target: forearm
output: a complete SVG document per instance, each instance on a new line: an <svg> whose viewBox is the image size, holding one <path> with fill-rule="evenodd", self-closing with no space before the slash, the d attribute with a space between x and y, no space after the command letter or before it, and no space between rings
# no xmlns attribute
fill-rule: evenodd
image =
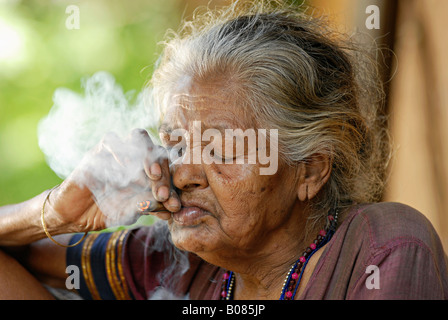
<svg viewBox="0 0 448 320"><path fill-rule="evenodd" d="M55 244L48 239L43 239L24 246L15 246L1 247L0 250L14 258L34 276L43 283L45 283L54 287L64 287L64 282L67 277L65 272L66 266L66 248ZM63 245L67 245L72 235L61 235L54 238Z"/></svg>
<svg viewBox="0 0 448 320"><path fill-rule="evenodd" d="M41 194L33 198L22 203L0 207L0 248L16 259L27 269L40 280L55 286L63 285L66 277L65 270L65 260L66 248L57 245L48 239L43 229L41 221L41 213L43 205L49 191L46 191ZM65 234L57 236L62 233L68 233L71 229L57 217L51 205L51 200L46 202L45 213L45 222L49 233L54 236L55 240L64 245L68 244L71 235Z"/></svg>
<svg viewBox="0 0 448 320"><path fill-rule="evenodd" d="M43 204L49 191L46 191L31 199L21 203L0 207L0 246L17 246L26 245L46 237L46 235L43 229L41 219L41 213ZM48 203L45 212L45 221L48 231L53 235L64 233L65 229L68 229L57 216Z"/></svg>
<svg viewBox="0 0 448 320"><path fill-rule="evenodd" d="M38 280L19 263L9 255L0 250L0 266L1 264L0 273L0 300L28 300L53 299L52 295L44 288Z"/></svg>

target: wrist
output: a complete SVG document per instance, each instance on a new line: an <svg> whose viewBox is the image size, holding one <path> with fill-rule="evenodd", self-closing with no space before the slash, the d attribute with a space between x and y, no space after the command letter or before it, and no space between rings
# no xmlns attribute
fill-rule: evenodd
<svg viewBox="0 0 448 320"><path fill-rule="evenodd" d="M65 222L61 219L61 215L55 210L53 205L51 207L50 200L52 193L60 186L56 186L48 192L43 203L41 213L41 222L43 230L46 236L54 243L60 246L65 247L72 247L77 245L82 242L87 234L86 231L84 235L77 243L70 245L62 244L54 239L50 232L53 228L53 235L64 233L70 233L77 232L73 225L69 223ZM51 219L54 223L54 227L49 229L45 220L45 216L46 210L47 205L52 208L49 210Z"/></svg>
<svg viewBox="0 0 448 320"><path fill-rule="evenodd" d="M57 235L62 234L82 232L81 228L77 226L72 222L64 218L62 214L56 209L54 205L55 201L58 197L60 190L60 186L58 185L46 192L42 203L40 209L40 222L42 229L51 235Z"/></svg>

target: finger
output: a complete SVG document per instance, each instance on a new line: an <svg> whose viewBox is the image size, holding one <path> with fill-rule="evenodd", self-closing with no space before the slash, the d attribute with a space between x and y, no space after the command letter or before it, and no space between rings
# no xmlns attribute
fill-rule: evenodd
<svg viewBox="0 0 448 320"><path fill-rule="evenodd" d="M168 186L164 185L159 185L153 189L153 195L156 199L157 201L164 202L168 200L170 195L170 191Z"/></svg>
<svg viewBox="0 0 448 320"><path fill-rule="evenodd" d="M161 177L156 181L152 180L152 188L153 194L156 200L160 202L164 202L168 200L170 196L171 183L171 179L169 169L168 159L164 159L160 165L161 173Z"/></svg>
<svg viewBox="0 0 448 320"><path fill-rule="evenodd" d="M149 151L153 150L154 146L155 146L150 137L147 131L143 129L133 129L127 139L132 145L139 146L140 148L144 148L148 151Z"/></svg>
<svg viewBox="0 0 448 320"><path fill-rule="evenodd" d="M167 211L167 209L160 202L148 200L145 200L138 203L137 204L137 208L138 212L142 215L153 215L165 220L167 220L171 218L171 212Z"/></svg>
<svg viewBox="0 0 448 320"><path fill-rule="evenodd" d="M162 191L163 195L166 191L165 190L165 186L169 184L170 188L169 189L169 194L167 200L163 202L165 207L170 211L172 212L176 212L180 210L181 206L181 202L179 196L175 190L174 191L171 178L171 174L168 159L165 159L162 163L161 168L162 172L162 176L161 178L162 182L164 179L164 184L162 187ZM159 189L158 194L161 192Z"/></svg>
<svg viewBox="0 0 448 320"><path fill-rule="evenodd" d="M154 147L154 144L146 130L137 128L132 130L125 140L125 144L131 149L136 156L131 164L138 167L143 167L143 170L138 174L138 178L134 181L135 184L144 187L146 187L150 185L148 171L146 164L148 158Z"/></svg>
<svg viewBox="0 0 448 320"><path fill-rule="evenodd" d="M168 153L166 149L160 146L155 145L149 154L145 158L144 168L147 175L151 180L159 180L162 174L161 164L168 159Z"/></svg>
<svg viewBox="0 0 448 320"><path fill-rule="evenodd" d="M162 175L162 171L161 167L159 163L155 162L156 163L152 163L149 167L146 165L145 166L145 171L150 179L156 181L160 180L160 179Z"/></svg>
<svg viewBox="0 0 448 320"><path fill-rule="evenodd" d="M173 190L171 190L170 196L168 200L163 203L164 207L171 212L178 212L181 208L181 202L177 193Z"/></svg>
<svg viewBox="0 0 448 320"><path fill-rule="evenodd" d="M171 219L172 216L171 212L165 211L167 212L156 212L151 215L153 215L163 220L167 220Z"/></svg>
<svg viewBox="0 0 448 320"><path fill-rule="evenodd" d="M142 129L134 129L124 141L119 138L116 134L112 133L107 134L103 139L101 143L101 157L105 159L110 158L114 161L107 161L107 166L114 176L113 181L117 181L119 186L123 182L130 183L144 188L149 185L149 181L144 169L144 163L149 151L153 145L148 133Z"/></svg>
<svg viewBox="0 0 448 320"><path fill-rule="evenodd" d="M120 166L125 166L126 159L122 156L127 153L122 151L126 150L126 145L115 132L108 132L103 138L100 143L100 147L99 152L100 151L110 154Z"/></svg>

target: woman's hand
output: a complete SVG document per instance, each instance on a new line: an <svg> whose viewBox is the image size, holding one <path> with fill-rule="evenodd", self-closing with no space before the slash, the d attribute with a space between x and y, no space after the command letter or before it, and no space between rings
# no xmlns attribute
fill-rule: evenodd
<svg viewBox="0 0 448 320"><path fill-rule="evenodd" d="M162 202L167 211L159 212L147 212L143 214L152 214L163 219L169 219L172 213L180 210L180 201L176 193L172 190L167 155L165 149L154 144L145 130L134 130L128 138L123 141L114 134L109 134L93 149L87 154L81 163L67 179L57 188L53 191L47 204L51 213L58 218L59 224L73 232L82 232L100 230L110 226L134 223L142 213L138 208L138 203L149 200Z"/></svg>
<svg viewBox="0 0 448 320"><path fill-rule="evenodd" d="M150 163L146 161L145 167L145 171L151 182L152 195L156 201L163 203L163 206L169 211L165 212L149 213L154 215L162 219L167 220L171 218L171 212L178 212L181 208L181 202L179 196L174 189L172 184L168 158L164 158L156 162Z"/></svg>

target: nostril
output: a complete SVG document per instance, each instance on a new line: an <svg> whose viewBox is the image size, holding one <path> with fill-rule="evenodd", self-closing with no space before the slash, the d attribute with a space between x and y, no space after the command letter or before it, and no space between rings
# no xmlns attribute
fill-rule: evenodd
<svg viewBox="0 0 448 320"><path fill-rule="evenodd" d="M202 187L201 186L201 184L195 184L189 183L191 184L186 184L183 189L184 190L192 190L198 188Z"/></svg>
<svg viewBox="0 0 448 320"><path fill-rule="evenodd" d="M172 175L172 181L174 186L179 189L183 191L184 190L200 189L208 187L208 181L205 173L201 165L195 165L191 164L189 165L180 165L176 167Z"/></svg>

